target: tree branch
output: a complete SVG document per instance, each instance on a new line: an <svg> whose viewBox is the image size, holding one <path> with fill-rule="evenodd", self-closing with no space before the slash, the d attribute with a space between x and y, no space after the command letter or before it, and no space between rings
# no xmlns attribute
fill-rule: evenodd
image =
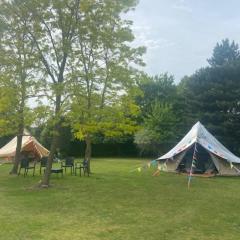
<svg viewBox="0 0 240 240"><path fill-rule="evenodd" d="M51 31L48 26L44 19L42 17L41 19L42 21L47 30L49 36L54 50L56 56L56 60L58 68L59 69L60 69L59 58L55 44L54 40L52 36Z"/></svg>
<svg viewBox="0 0 240 240"><path fill-rule="evenodd" d="M38 52L40 55L41 60L45 67L47 71L47 72L51 78L54 83L57 83L56 79L55 78L55 77L51 71L51 69L46 59L43 54L41 49L36 38L35 37L31 32L32 31L28 31L32 38L32 39L34 42L38 50Z"/></svg>

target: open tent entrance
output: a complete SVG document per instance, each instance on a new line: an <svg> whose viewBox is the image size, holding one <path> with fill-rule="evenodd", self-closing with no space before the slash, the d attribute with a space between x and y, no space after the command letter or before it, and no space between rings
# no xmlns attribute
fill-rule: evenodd
<svg viewBox="0 0 240 240"><path fill-rule="evenodd" d="M177 172L189 173L191 169L195 145L196 144L196 150L195 154L196 158L195 165L192 169L192 173L195 174L215 174L219 173L208 151L199 144L197 143L195 143L187 150L184 156L179 164L177 168Z"/></svg>
<svg viewBox="0 0 240 240"><path fill-rule="evenodd" d="M240 176L240 158L235 155L231 152L223 145L210 133L207 130L200 122L197 122L185 136L168 152L163 155L156 160L159 161L160 166L168 172L182 172L189 173L191 169L193 158L194 148L196 145L197 151L195 157L194 168L193 166L192 172L193 174L206 175L215 175L236 176Z"/></svg>

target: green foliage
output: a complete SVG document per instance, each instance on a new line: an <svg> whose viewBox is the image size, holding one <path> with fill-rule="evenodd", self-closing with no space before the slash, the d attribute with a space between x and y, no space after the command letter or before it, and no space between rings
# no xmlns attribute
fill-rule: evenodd
<svg viewBox="0 0 240 240"><path fill-rule="evenodd" d="M138 121L142 128L135 135L135 142L141 150L141 154L147 153L150 154L157 154L161 152L166 151L167 148L172 145L173 137L177 138L179 130L178 126L180 122L182 113L180 107L181 101L179 101L180 97L178 90L176 85L174 85L174 77L166 73L153 77L146 76L140 85L140 89L142 90L143 94L137 97L137 103L138 103L142 113Z"/></svg>
<svg viewBox="0 0 240 240"><path fill-rule="evenodd" d="M74 138L70 126L65 124L64 120L62 120L60 130L58 134L58 141L57 152L59 153L63 156L72 156L74 152L77 156L81 156L82 152L77 149L73 148L71 144L73 142ZM50 148L53 135L54 134L52 130L54 128L53 127L50 120L43 125L39 128L36 129L36 134L35 136L39 138L41 142L45 147Z"/></svg>
<svg viewBox="0 0 240 240"><path fill-rule="evenodd" d="M233 41L230 44L229 39L223 39L221 43L217 43L213 50L213 54L211 58L207 60L212 67L222 66L226 64L230 64L238 60L240 60L240 53L238 44Z"/></svg>
<svg viewBox="0 0 240 240"><path fill-rule="evenodd" d="M153 134L157 133L154 138L156 140L161 142L174 136L174 132L173 131L169 131L169 127L171 128L172 125L175 125L176 121L176 117L173 110L172 106L168 104L164 104L157 102L156 102L152 104L151 113L150 113L145 117L145 121L144 122L147 128L152 130Z"/></svg>
<svg viewBox="0 0 240 240"><path fill-rule="evenodd" d="M143 115L147 114L151 108L152 103L156 101L163 103L169 103L173 104L176 99L176 93L177 89L175 85L174 84L174 79L172 75L169 75L167 73L163 74L157 75L153 77L145 76L145 81L143 81L140 85L140 89L142 90L143 94L142 96L138 96L137 98L137 102L141 109L143 113Z"/></svg>
<svg viewBox="0 0 240 240"><path fill-rule="evenodd" d="M239 103L240 89L239 79L240 71L240 63L235 61L235 64L225 65L221 67L213 68L205 68L200 70L193 75L187 78L182 85L185 85L183 90L185 107L185 121L187 126L189 127L194 123L199 120L221 141L228 147L235 152L239 152L240 120L240 107Z"/></svg>
<svg viewBox="0 0 240 240"><path fill-rule="evenodd" d="M135 142L140 148L142 153L147 151L148 152L152 152L159 153L166 150L166 148L175 136L176 134L176 130L177 118L174 112L172 105L165 103L161 103L156 101L152 104L148 114L144 118L143 128L135 134Z"/></svg>
<svg viewBox="0 0 240 240"><path fill-rule="evenodd" d="M17 98L15 98L16 94L17 88L8 86L9 80L10 79L6 79L6 76L0 75L0 136L9 135L15 133L16 127L16 116L17 114L15 106L18 104Z"/></svg>
<svg viewBox="0 0 240 240"><path fill-rule="evenodd" d="M132 134L137 128L135 120L135 116L139 113L139 107L134 103L134 98L139 92L137 84L139 73L132 65L144 65L141 56L145 53L145 48L141 47L137 48L130 47L129 43L133 42L134 36L130 28L132 22L122 19L122 14L135 6L136 1L91 1L83 1L81 6L84 11L84 19L78 30L76 49L72 58L72 71L69 75L72 80L71 88L73 97L72 101L71 110L68 116L75 131L75 136L79 139L84 139L88 136L94 137L95 134L101 134L108 138L118 137L125 134Z"/></svg>
<svg viewBox="0 0 240 240"><path fill-rule="evenodd" d="M221 44L218 43L214 49L212 57L208 60L211 66L200 69L193 75L183 78L177 88L178 94L180 96L179 101L182 111L182 118L180 128L183 136L195 122L200 121L226 146L235 153L240 153L239 144L240 129L239 120L239 114L240 110L239 105L240 100L239 97L240 91L239 76L240 72L239 51L238 44L234 42L230 43L228 39L224 39Z"/></svg>
<svg viewBox="0 0 240 240"><path fill-rule="evenodd" d="M35 68L36 66L36 57L33 52L32 42L27 40L26 22L22 22L22 16L26 13L18 11L21 8L25 1L17 1L11 2L7 1L3 1L0 12L1 25L3 25L1 38L0 39L0 52L1 56L0 63L0 86L1 90L0 97L0 114L1 118L0 127L0 135L13 134L19 133L20 134L24 127L29 126L33 123L34 117L33 110L29 106L29 99L34 97L39 86L35 78L38 73Z"/></svg>
<svg viewBox="0 0 240 240"><path fill-rule="evenodd" d="M92 102L91 109L89 109L82 104L73 104L71 113L67 116L70 118L72 123L75 130L75 136L79 139L84 139L87 134L91 134L93 136L96 134L102 134L106 138L115 138L123 135L132 134L138 129L136 122L134 118L139 112L138 107L133 103L129 97L123 96L114 103L106 105L103 109L98 106L98 102ZM85 101L82 99L82 103ZM93 105L96 104L96 106Z"/></svg>

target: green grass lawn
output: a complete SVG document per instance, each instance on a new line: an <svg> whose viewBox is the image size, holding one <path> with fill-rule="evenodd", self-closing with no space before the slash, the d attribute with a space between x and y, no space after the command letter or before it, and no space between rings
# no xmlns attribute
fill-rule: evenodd
<svg viewBox="0 0 240 240"><path fill-rule="evenodd" d="M147 240L159 239L163 240L194 239L199 240L240 239L240 178L194 178L190 190L187 189L187 180L186 176L162 173L156 177L152 177L153 168L143 172L130 172L134 168L142 165L145 161L133 159L95 159L92 163L93 176L83 177L66 175L62 177L52 176L53 187L49 189L39 189L35 187L40 179L39 173L34 177L29 176L25 178L8 176L10 165L0 165L0 239L6 240L51 239L75 239L88 240L105 239L138 240L142 239Z"/></svg>

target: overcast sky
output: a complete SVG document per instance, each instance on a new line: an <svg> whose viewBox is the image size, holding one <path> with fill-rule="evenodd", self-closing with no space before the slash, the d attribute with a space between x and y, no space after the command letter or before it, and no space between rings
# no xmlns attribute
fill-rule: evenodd
<svg viewBox="0 0 240 240"><path fill-rule="evenodd" d="M128 14L130 19L134 21L133 29L136 37L135 41L136 45L145 45L147 48L147 53L144 58L147 65L145 70L152 75L168 72L174 75L177 83L184 75L189 75L195 72L199 68L207 65L206 59L210 57L214 46L223 39L226 38L240 42L240 0L141 0L135 11Z"/></svg>

